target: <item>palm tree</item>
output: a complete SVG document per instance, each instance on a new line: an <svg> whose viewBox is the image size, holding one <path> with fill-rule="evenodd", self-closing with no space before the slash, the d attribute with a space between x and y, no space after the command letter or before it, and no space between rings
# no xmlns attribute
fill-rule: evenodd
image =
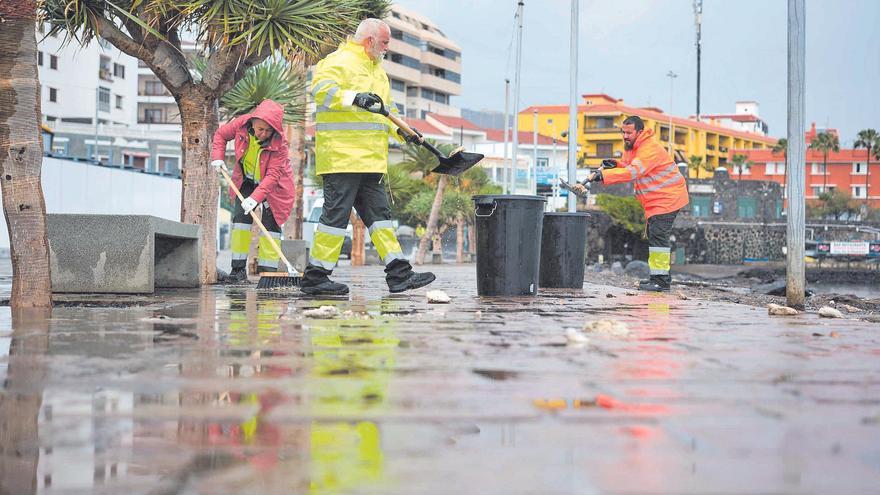
<svg viewBox="0 0 880 495"><path fill-rule="evenodd" d="M854 143L854 148L866 148L867 152L865 190L865 205L868 206L869 196L869 181L870 163L872 152L873 151L876 155L880 149L880 134L874 129L868 129L860 130Z"/></svg>
<svg viewBox="0 0 880 495"><path fill-rule="evenodd" d="M200 277L203 283L213 283L216 278L215 228L218 189L216 175L209 166L212 137L218 125L218 99L240 80L248 70L279 51L285 55L301 56L313 61L322 56L353 31L361 19L367 17L383 17L388 8L388 0L315 0L295 2L284 0L188 0L177 2L163 0L45 0L41 5L41 12L52 25L52 32L64 32L68 41L86 44L99 36L125 53L144 62L162 82L177 102L182 124L182 172L181 222L199 224L202 228L202 249ZM197 46L207 47L204 72L194 71L181 46L181 31L194 32Z"/></svg>
<svg viewBox="0 0 880 495"><path fill-rule="evenodd" d="M731 159L731 160L738 170L738 180L741 181L742 179L743 169L751 165L751 163L746 155L740 154L735 154Z"/></svg>
<svg viewBox="0 0 880 495"><path fill-rule="evenodd" d="M699 179L700 175L700 170L703 164L703 157L697 156L692 154L688 159L688 168L696 172L696 178Z"/></svg>
<svg viewBox="0 0 880 495"><path fill-rule="evenodd" d="M787 161L787 138L780 138L775 145L771 149L772 154L777 154L782 153L784 158L784 170L786 171L783 177L783 199L786 195L787 177L788 164Z"/></svg>
<svg viewBox="0 0 880 495"><path fill-rule="evenodd" d="M837 136L828 132L819 132L812 140L808 149L819 151L823 154L823 192L825 192L827 188L827 158L830 151L839 152L839 141Z"/></svg>
<svg viewBox="0 0 880 495"><path fill-rule="evenodd" d="M36 0L0 0L0 18L3 22L0 28L0 55L0 188L10 241L13 277L10 305L14 308L51 307L51 281L44 198L41 186L42 143L40 123L41 117L37 64L37 48L35 36Z"/></svg>

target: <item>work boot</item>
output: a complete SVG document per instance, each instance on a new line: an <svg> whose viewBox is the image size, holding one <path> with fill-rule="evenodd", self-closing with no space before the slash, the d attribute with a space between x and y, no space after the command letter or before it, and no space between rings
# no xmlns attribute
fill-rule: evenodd
<svg viewBox="0 0 880 495"><path fill-rule="evenodd" d="M331 281L328 277L332 272L323 268L312 265L308 265L303 275L300 289L303 293L311 295L345 295L349 293L349 288L344 284Z"/></svg>
<svg viewBox="0 0 880 495"><path fill-rule="evenodd" d="M429 272L419 273L413 271L411 266L408 261L399 259L391 262L385 269L386 275L386 281L389 287L390 293L398 293L423 287L433 282L436 278L434 274Z"/></svg>
<svg viewBox="0 0 880 495"><path fill-rule="evenodd" d="M223 283L228 284L245 284L249 283L245 267L233 267L231 273L224 278Z"/></svg>
<svg viewBox="0 0 880 495"><path fill-rule="evenodd" d="M650 280L643 280L639 282L639 290L646 291L661 292L665 292L670 290L670 283L661 276L651 276Z"/></svg>

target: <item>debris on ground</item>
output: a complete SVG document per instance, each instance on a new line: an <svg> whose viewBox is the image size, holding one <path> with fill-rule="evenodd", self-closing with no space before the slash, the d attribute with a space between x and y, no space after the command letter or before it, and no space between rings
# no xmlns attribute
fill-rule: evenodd
<svg viewBox="0 0 880 495"><path fill-rule="evenodd" d="M363 312L355 312L351 310L347 310L341 314L342 316L348 319L369 320L374 319L369 313Z"/></svg>
<svg viewBox="0 0 880 495"><path fill-rule="evenodd" d="M321 306L315 309L306 310L303 312L303 316L310 318L327 319L336 317L340 314L339 310L334 306L328 306Z"/></svg>
<svg viewBox="0 0 880 495"><path fill-rule="evenodd" d="M571 344L581 344L589 342L589 339L580 331L574 328L565 328L565 334L567 342Z"/></svg>
<svg viewBox="0 0 880 495"><path fill-rule="evenodd" d="M442 304L451 303L451 298L445 291L435 289L427 291L426 295L428 303Z"/></svg>
<svg viewBox="0 0 880 495"><path fill-rule="evenodd" d="M770 315L783 316L798 315L799 311L793 308L772 303L767 304L768 314Z"/></svg>
<svg viewBox="0 0 880 495"><path fill-rule="evenodd" d="M626 324L622 322L614 320L596 320L585 323L582 331L597 334L616 336L624 336L629 335L630 332Z"/></svg>
<svg viewBox="0 0 880 495"><path fill-rule="evenodd" d="M829 306L824 306L819 309L818 313L820 317L831 318L844 318L843 313L836 309Z"/></svg>
<svg viewBox="0 0 880 495"><path fill-rule="evenodd" d="M606 293L606 298L614 298L617 296L615 296L611 293Z"/></svg>
<svg viewBox="0 0 880 495"><path fill-rule="evenodd" d="M830 337L835 338L839 337L839 333L836 331L831 331L829 335Z"/></svg>
<svg viewBox="0 0 880 495"><path fill-rule="evenodd" d="M861 309L851 305L843 303L839 305L849 313L855 313L863 311Z"/></svg>
<svg viewBox="0 0 880 495"><path fill-rule="evenodd" d="M688 300L690 299L684 292L680 291L676 291L676 293L675 293L678 298L682 300Z"/></svg>

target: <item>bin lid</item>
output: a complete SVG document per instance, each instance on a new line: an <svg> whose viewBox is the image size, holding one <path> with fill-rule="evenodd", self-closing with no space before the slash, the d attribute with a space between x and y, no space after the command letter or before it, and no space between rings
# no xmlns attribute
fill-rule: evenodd
<svg viewBox="0 0 880 495"><path fill-rule="evenodd" d="M545 212L544 215L547 216L580 216L589 217L591 213L585 212Z"/></svg>
<svg viewBox="0 0 880 495"><path fill-rule="evenodd" d="M522 200L537 201L546 202L547 198L545 196L535 195L476 195L472 197L473 201L481 203L487 203L495 201Z"/></svg>

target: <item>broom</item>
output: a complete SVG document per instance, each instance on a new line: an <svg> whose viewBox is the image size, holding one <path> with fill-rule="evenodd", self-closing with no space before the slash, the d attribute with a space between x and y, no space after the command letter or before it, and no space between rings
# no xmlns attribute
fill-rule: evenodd
<svg viewBox="0 0 880 495"><path fill-rule="evenodd" d="M260 273L260 279L256 289L271 289L291 287L298 287L301 285L302 277L287 259L284 255L276 241L265 227L253 209L250 214L261 230L263 235L268 239L271 245L286 266L287 272L268 272ZM240 202L244 202L244 198L230 177L225 165L218 168L229 185L234 191Z"/></svg>

